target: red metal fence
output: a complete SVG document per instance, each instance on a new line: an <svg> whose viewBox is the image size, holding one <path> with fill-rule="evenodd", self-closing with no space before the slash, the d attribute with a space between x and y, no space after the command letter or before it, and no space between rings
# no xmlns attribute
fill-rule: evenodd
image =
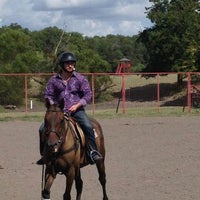
<svg viewBox="0 0 200 200"><path fill-rule="evenodd" d="M155 109L159 112L164 108L178 108L182 111L186 110L190 113L193 108L200 108L200 72L193 73L191 72L186 73L123 73L119 74L109 73L84 73L83 75L87 76L90 81L93 94L92 101L87 107L93 114L98 110L102 109L117 113L119 112L124 113L131 109L139 109L140 111L145 108L151 108ZM0 78L3 77L7 79L18 78L23 78L24 82L22 90L24 90L23 96L24 100L23 105L19 106L15 109L15 105L11 105L2 99L5 97L0 93L1 106L8 108L12 108L16 111L22 111L28 114L29 112L40 111L44 110L42 99L42 91L44 88L46 83L52 74L50 73L41 73L37 74L29 73L25 74L0 74ZM108 89L103 88L103 82L97 89L96 80L104 77L109 77L111 81L109 86L104 86ZM181 84L177 84L177 76L181 77ZM102 98L96 100L96 96L101 96L96 93L101 93ZM41 96L37 95L41 93Z"/></svg>

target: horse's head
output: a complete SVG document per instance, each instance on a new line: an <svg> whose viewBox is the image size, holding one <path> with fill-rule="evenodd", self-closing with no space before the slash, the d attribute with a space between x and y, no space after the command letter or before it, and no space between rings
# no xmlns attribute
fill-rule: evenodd
<svg viewBox="0 0 200 200"><path fill-rule="evenodd" d="M46 107L47 109L44 120L45 120L45 129L46 143L50 152L52 153L56 153L60 150L59 149L63 142L64 138L64 128L65 124L64 119L64 114L63 109L64 105L64 101L62 101L61 105L55 105L57 104L50 105L50 103L47 99L46 103Z"/></svg>

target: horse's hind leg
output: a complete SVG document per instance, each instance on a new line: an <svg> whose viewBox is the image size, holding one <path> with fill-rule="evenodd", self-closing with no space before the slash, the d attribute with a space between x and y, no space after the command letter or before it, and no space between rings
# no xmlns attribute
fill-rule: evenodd
<svg viewBox="0 0 200 200"><path fill-rule="evenodd" d="M108 200L108 198L106 190L106 178L105 167L104 160L100 160L102 161L98 161L96 164L98 170L99 176L99 180L102 187L103 193L103 200Z"/></svg>
<svg viewBox="0 0 200 200"><path fill-rule="evenodd" d="M83 186L83 182L81 178L81 174L80 169L76 171L78 172L77 173L75 179L75 184L77 193L76 198L76 200L80 200L81 198L82 190Z"/></svg>

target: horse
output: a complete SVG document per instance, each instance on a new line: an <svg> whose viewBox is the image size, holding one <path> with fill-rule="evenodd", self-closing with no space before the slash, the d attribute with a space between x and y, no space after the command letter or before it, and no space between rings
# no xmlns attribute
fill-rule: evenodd
<svg viewBox="0 0 200 200"><path fill-rule="evenodd" d="M52 105L48 102L46 102L46 106L47 110L44 118L45 124L44 131L42 135L43 139L45 143L43 155L43 159L45 164L43 166L43 172L45 165L45 170L42 181L43 186L41 194L43 200L50 200L50 190L54 180L55 180L57 174L61 174L65 175L66 179L66 184L65 191L63 195L63 200L71 200L71 189L75 180L76 194L76 200L81 200L81 195L83 186L83 182L81 178L81 168L91 164L87 156L85 140L83 132L81 133L80 127L78 125L70 116L67 117L63 111L64 103L57 105L56 104ZM94 128L97 147L99 151L103 157L103 159L96 162L96 166L98 171L99 177L99 181L102 187L103 193L103 200L108 200L106 189L105 157L105 149L103 132L100 124L94 118L90 118L92 124Z"/></svg>

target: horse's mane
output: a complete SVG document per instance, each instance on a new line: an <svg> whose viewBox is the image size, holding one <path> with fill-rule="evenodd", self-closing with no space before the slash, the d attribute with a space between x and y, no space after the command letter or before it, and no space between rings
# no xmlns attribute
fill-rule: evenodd
<svg viewBox="0 0 200 200"><path fill-rule="evenodd" d="M60 108L58 109L63 110L64 106L64 102L65 103L63 98L60 103L61 104L55 104L57 103L51 104L49 100L50 99L45 99L45 105L48 111L50 108L56 110L54 111L59 111L56 109Z"/></svg>

